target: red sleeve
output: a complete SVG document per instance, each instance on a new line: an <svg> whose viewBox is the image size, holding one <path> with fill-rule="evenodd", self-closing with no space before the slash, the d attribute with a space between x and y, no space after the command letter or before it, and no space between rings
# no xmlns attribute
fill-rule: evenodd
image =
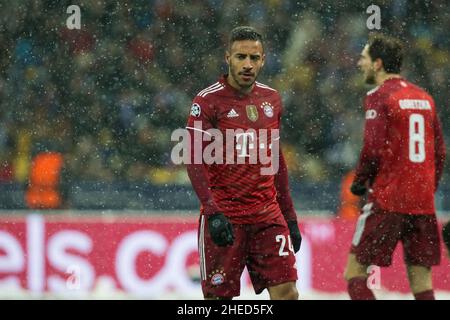
<svg viewBox="0 0 450 320"><path fill-rule="evenodd" d="M275 176L275 187L277 191L277 201L279 205L283 215L286 221L297 221L297 215L294 208L289 188L289 183L287 166L282 152L280 147L279 149L279 167L278 171ZM281 97L278 95L280 110L278 117L279 123L279 127L281 127L281 118L283 110Z"/></svg>
<svg viewBox="0 0 450 320"><path fill-rule="evenodd" d="M203 130L207 130L213 128L215 123L215 113L214 106L206 99L199 96L196 96L193 101L187 123L187 128L193 128L195 122L201 122L202 128Z"/></svg>
<svg viewBox="0 0 450 320"><path fill-rule="evenodd" d="M216 212L220 211L217 205L214 201L212 195L209 185L208 175L205 168L203 164L198 165L194 164L189 164L191 165L187 165L187 171L193 187L200 201L203 208L203 213L208 216Z"/></svg>
<svg viewBox="0 0 450 320"><path fill-rule="evenodd" d="M442 131L441 125L438 117L436 113L435 117L434 128L435 157L435 191L437 190L441 177L443 173L443 169L446 156L445 144Z"/></svg>
<svg viewBox="0 0 450 320"><path fill-rule="evenodd" d="M208 174L204 164L202 163L195 164L194 155L195 146L201 146L201 154L203 154L203 149L210 143L202 140L202 134L198 135L194 132L205 131L213 127L214 117L214 113L212 108L205 99L198 96L194 100L191 109L186 128L189 130L191 139L190 140L190 151L191 159L190 164L187 164L187 172L193 187L201 203L204 215L210 215L216 212L220 211L216 203L214 202L210 188ZM201 125L199 129L199 124Z"/></svg>
<svg viewBox="0 0 450 320"><path fill-rule="evenodd" d="M378 171L382 152L389 151L387 144L386 146L387 136L387 114L386 105L380 101L372 97L368 97L366 101L367 105L365 119L366 117L365 124L363 146L356 169L355 183L364 184L368 181L370 186Z"/></svg>
<svg viewBox="0 0 450 320"><path fill-rule="evenodd" d="M279 169L275 177L275 187L277 191L277 201L279 205L283 215L286 221L297 221L297 215L295 211L289 189L288 172L284 157L280 149L279 162Z"/></svg>

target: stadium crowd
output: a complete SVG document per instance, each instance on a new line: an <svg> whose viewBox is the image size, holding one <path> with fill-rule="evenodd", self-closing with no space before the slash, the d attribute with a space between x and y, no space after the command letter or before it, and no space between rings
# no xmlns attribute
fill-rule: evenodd
<svg viewBox="0 0 450 320"><path fill-rule="evenodd" d="M66 9L72 2L63 1L34 0L1 2L0 7L0 181L26 182L33 152L47 148L58 149L65 155L68 169L75 180L104 181L145 181L156 184L172 183L177 184L189 183L183 168L174 166L170 159L172 130L184 127L193 97L206 85L215 82L219 76L217 70L225 70L223 55L229 30L238 25L252 25L264 34L267 59L260 81L280 90L284 102L283 145L292 177L313 182L338 179L355 165L362 141L362 98L369 89L364 84L355 65L368 34L366 8L373 2L381 7L381 31L402 37L407 44L408 69L403 72L405 77L427 89L435 97L447 140L450 136L449 84L450 64L449 11L446 1L373 1L356 5L351 1L307 1L267 0L258 2L238 0L223 1L219 0L187 1L139 0L131 2L81 1L81 30L69 30L66 26Z"/></svg>

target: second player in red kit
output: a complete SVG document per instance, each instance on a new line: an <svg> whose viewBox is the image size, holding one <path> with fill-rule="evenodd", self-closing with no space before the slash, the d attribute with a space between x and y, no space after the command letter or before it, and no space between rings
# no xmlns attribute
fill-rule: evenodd
<svg viewBox="0 0 450 320"><path fill-rule="evenodd" d="M387 266L391 264L392 255L398 242L402 242L410 287L416 299L434 299L431 274L431 267L440 263L440 241L435 212L434 197L442 174L445 157L445 149L442 132L433 98L425 91L399 75L403 56L401 43L396 39L381 35L374 35L362 52L358 65L364 73L367 83L379 85L368 93L365 99L365 123L364 142L351 191L357 195L364 195L368 190L368 202L363 209L356 227L345 275L348 282L348 290L352 299L375 299L373 293L367 286L367 269L369 265Z"/></svg>
<svg viewBox="0 0 450 320"><path fill-rule="evenodd" d="M198 133L211 139L192 139L191 150L200 147L201 162L196 161L193 151L187 168L193 187L201 202L201 212L199 226L199 248L202 288L205 299L229 298L240 295L240 276L247 266L256 294L267 288L272 299L298 299L296 286L297 274L295 254L300 248L301 237L297 222L297 217L289 191L287 169L279 144L279 133L282 105L280 96L276 90L256 81L265 59L261 35L250 27L237 27L232 32L225 58L230 71L213 84L198 93L193 102L187 126L192 138ZM209 162L202 157L217 137L213 138L212 129L223 137L223 147L215 151L214 158L219 161ZM262 161L261 154L268 155L272 162ZM273 169L271 174L264 171L269 166Z"/></svg>

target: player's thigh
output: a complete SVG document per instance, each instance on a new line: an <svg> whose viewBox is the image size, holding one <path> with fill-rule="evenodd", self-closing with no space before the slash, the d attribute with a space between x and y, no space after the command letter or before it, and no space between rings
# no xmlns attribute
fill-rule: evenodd
<svg viewBox="0 0 450 320"><path fill-rule="evenodd" d="M296 287L296 283L294 282L286 282L288 283L284 283L274 286L268 287L269 294L271 300L298 300L298 291Z"/></svg>
<svg viewBox="0 0 450 320"><path fill-rule="evenodd" d="M350 253L355 255L357 261L362 265L368 265L387 266L391 265L393 252L397 244L401 237L402 227L402 215L385 211L373 203L369 203L362 209L362 213L358 219L352 241Z"/></svg>
<svg viewBox="0 0 450 320"><path fill-rule="evenodd" d="M407 270L408 278L411 290L414 293L418 293L430 290L432 290L432 278L431 267L418 266L414 265L407 265Z"/></svg>
<svg viewBox="0 0 450 320"><path fill-rule="evenodd" d="M260 293L263 289L289 282L296 282L297 278L296 258L293 250L288 227L282 216L281 218L269 223L260 223L252 225L248 243L249 247L247 267L256 293Z"/></svg>
<svg viewBox="0 0 450 320"><path fill-rule="evenodd" d="M344 273L344 277L347 281L354 278L359 277L367 277L367 271L368 265L364 265L359 263L356 258L355 254L350 253L348 256L347 262Z"/></svg>
<svg viewBox="0 0 450 320"><path fill-rule="evenodd" d="M202 216L200 220L198 235L198 246L200 262L200 269L201 283L204 297L208 299L229 298L240 295L240 278L245 266L246 254L246 244L247 233L244 225L233 225L235 240L232 246L219 247L213 242L207 226L206 219Z"/></svg>
<svg viewBox="0 0 450 320"><path fill-rule="evenodd" d="M439 233L436 216L434 215L409 215L405 217L405 231L402 239L405 255L405 263L408 265L429 267L440 264L441 243L440 242Z"/></svg>

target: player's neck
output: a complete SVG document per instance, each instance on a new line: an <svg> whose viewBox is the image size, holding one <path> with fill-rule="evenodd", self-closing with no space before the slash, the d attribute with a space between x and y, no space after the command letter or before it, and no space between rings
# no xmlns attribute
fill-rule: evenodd
<svg viewBox="0 0 450 320"><path fill-rule="evenodd" d="M385 81L394 78L400 78L402 77L398 74L382 72L381 72L377 74L376 79L376 85L378 86L382 85Z"/></svg>

